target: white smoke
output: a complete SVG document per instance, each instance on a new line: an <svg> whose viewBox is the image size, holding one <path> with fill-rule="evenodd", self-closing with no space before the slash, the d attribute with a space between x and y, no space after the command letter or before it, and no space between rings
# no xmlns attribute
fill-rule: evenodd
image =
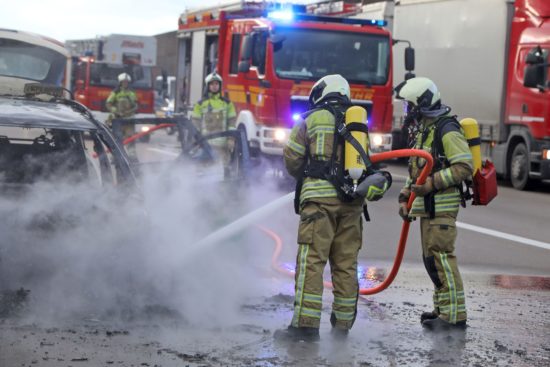
<svg viewBox="0 0 550 367"><path fill-rule="evenodd" d="M0 197L0 204L0 290L24 288L31 291L27 317L41 320L75 317L99 319L107 318L124 321L164 316L186 323L212 327L235 322L240 307L249 296L254 296L261 285L253 271L259 267L269 268L269 258L262 264L252 260L259 244L249 240L250 231L245 231L203 250L194 246L200 239L245 214L274 195L274 190L263 186L231 187L218 181L202 181L181 166L168 166L143 173L141 196L134 193L120 192L116 188L104 189L60 181L36 184L24 194Z"/></svg>

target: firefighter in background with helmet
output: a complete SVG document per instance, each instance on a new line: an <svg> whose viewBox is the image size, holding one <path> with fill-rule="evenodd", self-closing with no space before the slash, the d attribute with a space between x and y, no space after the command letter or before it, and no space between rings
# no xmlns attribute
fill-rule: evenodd
<svg viewBox="0 0 550 367"><path fill-rule="evenodd" d="M199 131L204 135L235 128L236 116L236 111L233 103L222 96L222 79L220 75L214 72L206 76L205 81L205 93L203 98L195 104L192 114L192 120ZM225 177L229 174L229 168L231 157L234 147L234 139L219 138L211 141L211 145L221 156L224 166Z"/></svg>
<svg viewBox="0 0 550 367"><path fill-rule="evenodd" d="M136 113L138 106L136 93L128 87L131 79L130 75L124 72L118 75L118 80L119 84L117 88L111 92L106 101L106 106L110 114L106 122L109 127L113 126L111 121L115 118L132 118ZM122 138L124 139L133 136L135 133L135 124L124 124L122 127ZM135 145L132 143L128 145L128 152L135 157L136 156Z"/></svg>
<svg viewBox="0 0 550 367"><path fill-rule="evenodd" d="M284 149L284 158L286 167L289 173L298 180L305 176L299 198L299 209L300 219L298 233L298 249L295 280L295 291L294 314L290 325L287 329L277 330L274 335L275 340L302 341L318 341L322 306L323 280L324 269L328 259L331 268L334 298L331 315L332 333L335 338L345 338L355 321L359 287L357 275L357 263L358 253L362 245L362 216L365 197L359 196L343 201L334 184L323 175L310 175L315 170L314 165L325 168L334 160L341 163L343 159L343 143L337 143L339 135L335 137L337 121L342 121L346 110L351 106L349 84L341 75L328 75L316 82L312 88L309 99L311 109L305 115L305 120L298 122L292 129L289 140ZM372 196L366 195L369 200L379 200L390 185L382 175L382 179Z"/></svg>
<svg viewBox="0 0 550 367"><path fill-rule="evenodd" d="M418 77L407 80L396 87L397 99L403 99L407 104L407 118L416 134L414 148L429 151L434 158L434 167L424 184L418 186L415 182L426 162L421 158L411 157L409 164L409 176L399 196L399 214L405 220L416 217L420 218L422 248L424 265L434 285L434 310L421 314L421 324L430 330L462 328L466 326L466 311L463 284L454 253L456 236L456 221L461 201L460 186L465 179L470 178L473 172L472 156L467 142L455 117L450 115L451 108L442 104L437 86L430 79ZM407 203L412 191L417 195L409 213Z"/></svg>

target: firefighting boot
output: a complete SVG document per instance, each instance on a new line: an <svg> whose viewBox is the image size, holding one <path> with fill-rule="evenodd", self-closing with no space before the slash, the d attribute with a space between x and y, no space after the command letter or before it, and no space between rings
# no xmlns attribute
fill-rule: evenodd
<svg viewBox="0 0 550 367"><path fill-rule="evenodd" d="M331 334L334 339L341 341L346 340L348 336L349 332L349 330L348 329L344 329L333 327L331 331Z"/></svg>
<svg viewBox="0 0 550 367"><path fill-rule="evenodd" d="M287 341L294 342L298 341L311 342L315 342L320 340L319 332L319 328L305 327L295 327L291 325L286 329L280 329L275 331L274 336L274 340L283 342Z"/></svg>
<svg viewBox="0 0 550 367"><path fill-rule="evenodd" d="M426 329L432 331L460 330L466 330L466 321L460 321L454 324L448 322L444 320L439 317L432 319L427 319L422 322L422 326Z"/></svg>
<svg viewBox="0 0 550 367"><path fill-rule="evenodd" d="M438 318L439 314L435 311L432 311L428 312L424 312L422 313L420 318L421 324L426 320L429 320Z"/></svg>

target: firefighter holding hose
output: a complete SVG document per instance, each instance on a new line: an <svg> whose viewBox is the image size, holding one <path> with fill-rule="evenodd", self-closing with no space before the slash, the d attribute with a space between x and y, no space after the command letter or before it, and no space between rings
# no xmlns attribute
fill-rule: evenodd
<svg viewBox="0 0 550 367"><path fill-rule="evenodd" d="M455 254L456 220L461 202L461 193L462 181L471 178L473 171L472 156L467 141L455 116L450 115L450 108L442 104L437 86L430 79L418 77L407 80L396 87L397 98L402 99L407 103L407 120L414 132L414 148L430 152L434 159L434 167L424 184L416 184L416 180L425 164L425 159L412 157L409 162L409 176L399 196L399 214L405 220L420 217L421 237L424 264L430 278L434 285L434 293L433 297L434 309L421 315L422 327L432 330L464 328L466 324L466 313L464 289ZM417 195L409 212L406 206L412 191Z"/></svg>
<svg viewBox="0 0 550 367"><path fill-rule="evenodd" d="M192 121L200 132L204 135L235 128L236 116L236 111L233 103L228 99L222 96L222 85L223 81L220 75L214 72L206 76L205 81L205 90L204 97L194 105L192 116ZM230 168L231 158L235 145L234 140L226 138L218 138L209 142L218 154L219 154L224 166L224 177L230 176Z"/></svg>
<svg viewBox="0 0 550 367"><path fill-rule="evenodd" d="M363 108L351 105L349 84L341 75L328 75L316 82L311 90L309 98L310 110L303 115L304 119L294 126L284 150L284 159L287 170L297 181L295 208L300 215L298 234L298 249L295 278L295 297L293 318L288 328L276 331L273 337L277 340L300 341L316 341L320 339L319 332L322 306L323 276L325 265L329 261L332 274L334 300L330 319L333 337L346 338L356 318L358 296L357 259L362 243L362 214L364 210L365 200L379 200L391 184L391 176L386 172L374 171L369 163L366 112Z"/></svg>
<svg viewBox="0 0 550 367"><path fill-rule="evenodd" d="M135 91L130 88L131 78L129 74L124 72L118 75L118 80L119 84L117 88L111 92L106 101L106 105L107 109L110 113L106 123L110 127L112 127L112 120L116 118L132 118L135 114L138 108L137 97ZM135 133L135 125L131 123L124 123L122 126L122 138L125 139L134 135ZM128 153L134 158L137 156L135 144L132 143L128 145Z"/></svg>

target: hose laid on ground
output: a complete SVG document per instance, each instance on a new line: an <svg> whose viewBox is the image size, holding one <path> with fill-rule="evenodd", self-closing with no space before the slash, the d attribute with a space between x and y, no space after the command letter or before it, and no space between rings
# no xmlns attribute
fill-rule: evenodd
<svg viewBox="0 0 550 367"><path fill-rule="evenodd" d="M135 141L139 139L144 136L148 135L157 130L176 126L174 123L163 123L158 125L150 127L149 130L136 133L133 135L124 139L123 141L123 145L126 145Z"/></svg>
<svg viewBox="0 0 550 367"><path fill-rule="evenodd" d="M376 286L371 288L362 288L358 291L360 295L370 295L378 293L387 288L393 281L397 274L403 258L410 225L410 221L404 220L402 226L398 247L393 266L389 274L383 282ZM417 184L423 184L428 175L431 171L433 166L433 157L427 152L422 150L412 149L403 149L371 155L371 162L376 163L391 159L415 156L426 159L426 164L417 180ZM258 226L261 230L274 240L275 244L275 249L272 256L271 263L272 268L280 273L294 277L294 272L290 270L282 268L279 264L278 259L282 249L282 240L276 233L264 227ZM412 192L407 205L409 211L415 198L415 194ZM325 287L332 288L332 282L324 281Z"/></svg>

